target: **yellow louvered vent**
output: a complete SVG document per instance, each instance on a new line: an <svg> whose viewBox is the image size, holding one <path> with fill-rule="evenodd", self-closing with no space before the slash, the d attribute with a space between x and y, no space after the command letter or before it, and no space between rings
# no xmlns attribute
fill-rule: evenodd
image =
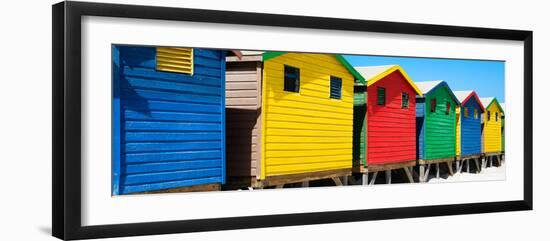
<svg viewBox="0 0 550 241"><path fill-rule="evenodd" d="M157 70L164 71L180 73L188 74L193 75L193 48L186 48L164 47L157 47L157 64L156 66Z"/></svg>

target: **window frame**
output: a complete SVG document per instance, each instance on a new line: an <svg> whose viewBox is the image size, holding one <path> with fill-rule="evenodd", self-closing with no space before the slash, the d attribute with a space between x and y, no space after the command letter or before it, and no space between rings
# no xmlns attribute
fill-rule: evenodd
<svg viewBox="0 0 550 241"><path fill-rule="evenodd" d="M288 65L284 65L283 74L283 91L287 92L296 93L300 93L300 69L296 67ZM294 88L293 90L289 89L287 89L287 83L290 83L288 79L287 80L287 69L291 69L295 70L294 77L288 77L289 78L294 78Z"/></svg>
<svg viewBox="0 0 550 241"><path fill-rule="evenodd" d="M487 121L490 121L491 119L491 111L489 110L487 110Z"/></svg>
<svg viewBox="0 0 550 241"><path fill-rule="evenodd" d="M329 90L329 97L330 99L341 100L342 98L342 78L335 76L331 75L330 77ZM334 82L339 83L339 92L337 97L333 97L332 92L333 84Z"/></svg>
<svg viewBox="0 0 550 241"><path fill-rule="evenodd" d="M386 106L386 88L378 86L377 89L377 105L382 106ZM383 91L383 99L382 104L380 101L381 97L380 95L380 91Z"/></svg>
<svg viewBox="0 0 550 241"><path fill-rule="evenodd" d="M410 102L409 93L407 92L402 92L401 97L402 97L401 100L402 100L401 103L401 109L409 109L409 100ZM406 96L406 102L405 100L404 96L405 98Z"/></svg>
<svg viewBox="0 0 550 241"><path fill-rule="evenodd" d="M469 110L467 106L465 106L464 109L464 113L463 114L464 118L469 118Z"/></svg>
<svg viewBox="0 0 550 241"><path fill-rule="evenodd" d="M430 101L430 113L435 113L437 108L437 99L435 98L431 98Z"/></svg>

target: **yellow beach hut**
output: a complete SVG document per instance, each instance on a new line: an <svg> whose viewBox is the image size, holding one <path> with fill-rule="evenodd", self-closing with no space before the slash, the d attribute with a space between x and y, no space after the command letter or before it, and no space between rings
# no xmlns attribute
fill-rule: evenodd
<svg viewBox="0 0 550 241"><path fill-rule="evenodd" d="M286 184L297 183L308 185L308 181L331 178L340 186L342 178L351 175L352 165L352 149L354 86L355 80L364 81L363 77L340 55L330 54L242 51L242 56L227 56L226 63L227 183L232 186L246 186L256 188L272 186L281 187Z"/></svg>
<svg viewBox="0 0 550 241"><path fill-rule="evenodd" d="M500 156L502 152L502 121L503 110L498 101L495 97L489 97L485 98L481 98L481 101L484 106L486 110L483 114L481 132L482 130L482 151L485 157L485 162L489 161L490 165L492 162L492 160L497 159L498 162L500 162ZM481 166L485 166L485 164Z"/></svg>

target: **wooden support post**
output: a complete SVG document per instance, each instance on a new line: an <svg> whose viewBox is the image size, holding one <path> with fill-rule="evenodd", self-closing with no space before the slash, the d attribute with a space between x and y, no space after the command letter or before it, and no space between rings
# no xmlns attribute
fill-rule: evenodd
<svg viewBox="0 0 550 241"><path fill-rule="evenodd" d="M478 159L473 159L476 169L476 173L479 173L481 170L480 166L479 161Z"/></svg>
<svg viewBox="0 0 550 241"><path fill-rule="evenodd" d="M342 178L342 182L344 186L348 185L348 180L349 182L348 177L349 176L343 176Z"/></svg>
<svg viewBox="0 0 550 241"><path fill-rule="evenodd" d="M493 165L492 161L493 161L490 155L489 157L488 155L487 159L489 162L489 167L492 167L492 163Z"/></svg>
<svg viewBox="0 0 550 241"><path fill-rule="evenodd" d="M364 173L362 175L362 185L368 185L368 172Z"/></svg>
<svg viewBox="0 0 550 241"><path fill-rule="evenodd" d="M427 169L424 177L424 181L427 182L428 180L429 175L431 167L431 164L427 164L426 169Z"/></svg>
<svg viewBox="0 0 550 241"><path fill-rule="evenodd" d="M470 171L470 159L466 159L465 162L466 160L466 172L469 173Z"/></svg>
<svg viewBox="0 0 550 241"><path fill-rule="evenodd" d="M276 185L276 189L282 189L284 186L284 184L279 184L281 185Z"/></svg>
<svg viewBox="0 0 550 241"><path fill-rule="evenodd" d="M440 176L440 167L439 163L434 164L436 165L436 178L438 178L439 180Z"/></svg>
<svg viewBox="0 0 550 241"><path fill-rule="evenodd" d="M302 187L309 187L309 181L303 181L302 183Z"/></svg>
<svg viewBox="0 0 550 241"><path fill-rule="evenodd" d="M424 168L425 168L423 164L420 164L418 168L420 169L420 174L419 174L420 176L418 178L418 182L425 182L424 177L424 172L425 172Z"/></svg>
<svg viewBox="0 0 550 241"><path fill-rule="evenodd" d="M336 186L341 186L343 185L339 177L334 177L331 179L335 182Z"/></svg>
<svg viewBox="0 0 550 241"><path fill-rule="evenodd" d="M452 163L451 162L447 162L447 166L449 171L449 173L452 177L454 174L452 166Z"/></svg>
<svg viewBox="0 0 550 241"><path fill-rule="evenodd" d="M496 157L498 164L498 166L501 166L502 164L501 160L501 156L499 155L496 156Z"/></svg>
<svg viewBox="0 0 550 241"><path fill-rule="evenodd" d="M460 167L460 160L461 159L457 160L455 164L456 166L456 172L459 173L461 172Z"/></svg>
<svg viewBox="0 0 550 241"><path fill-rule="evenodd" d="M369 181L369 185L371 185L375 184L375 183L377 176L378 172L374 172L373 176L370 182Z"/></svg>
<svg viewBox="0 0 550 241"><path fill-rule="evenodd" d="M481 169L485 169L486 167L486 161L484 157L480 157L481 161Z"/></svg>
<svg viewBox="0 0 550 241"><path fill-rule="evenodd" d="M386 184L391 184L391 170L386 170L385 173Z"/></svg>
<svg viewBox="0 0 550 241"><path fill-rule="evenodd" d="M410 183L414 183L414 180L410 170L409 167L407 167L403 168L404 171L408 179L408 180Z"/></svg>

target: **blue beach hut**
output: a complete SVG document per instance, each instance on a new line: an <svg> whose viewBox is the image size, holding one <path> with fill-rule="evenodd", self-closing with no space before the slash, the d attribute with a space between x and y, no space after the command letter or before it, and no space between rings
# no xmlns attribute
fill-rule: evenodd
<svg viewBox="0 0 550 241"><path fill-rule="evenodd" d="M459 107L457 105L456 118L457 123L456 128L457 143L456 147L457 163L457 168L460 172L463 161L467 161L468 166L470 160L474 160L478 172L480 167L478 161L482 154L481 141L481 125L482 115L485 111L484 107L475 91L469 90L465 91L453 91L460 103Z"/></svg>
<svg viewBox="0 0 550 241"><path fill-rule="evenodd" d="M190 48L150 47L114 45L112 49L113 98L112 103L112 195L153 192L219 190L225 179L225 51L208 49Z"/></svg>

